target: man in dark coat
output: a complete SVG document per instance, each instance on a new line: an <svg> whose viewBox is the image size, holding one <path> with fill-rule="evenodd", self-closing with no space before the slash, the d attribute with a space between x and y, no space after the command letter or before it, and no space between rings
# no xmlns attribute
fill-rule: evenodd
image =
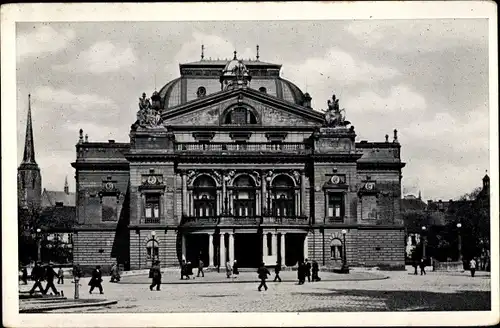
<svg viewBox="0 0 500 328"><path fill-rule="evenodd" d="M57 290L54 284L54 278L58 275L50 264L46 264L48 265L45 268L45 277L47 282L45 290L44 290L43 294L47 294L49 288L53 290L54 295L58 295L60 294Z"/></svg>
<svg viewBox="0 0 500 328"><path fill-rule="evenodd" d="M425 259L423 258L422 258L419 265L420 266L421 274L422 275L426 275L425 267L426 267Z"/></svg>
<svg viewBox="0 0 500 328"><path fill-rule="evenodd" d="M35 291L36 287L37 289L37 286L42 294L45 292L41 283L44 279L45 273L43 268L41 267L39 262L37 262L33 268L31 274L31 279L35 281L35 282L32 288L29 292L31 296Z"/></svg>
<svg viewBox="0 0 500 328"><path fill-rule="evenodd" d="M300 261L298 265L297 273L298 277L299 285L303 284L305 281L305 268L304 263Z"/></svg>
<svg viewBox="0 0 500 328"><path fill-rule="evenodd" d="M90 295L96 286L99 290L101 295L102 293L103 295L103 289L101 284L103 280L102 277L101 267L99 265L93 270L91 279L89 282L90 289L89 291Z"/></svg>
<svg viewBox="0 0 500 328"><path fill-rule="evenodd" d="M318 274L319 272L319 266L317 262L318 261L313 261L312 266L312 281L319 281L321 280Z"/></svg>
<svg viewBox="0 0 500 328"><path fill-rule="evenodd" d="M152 285L151 283L150 288L151 292L156 285L156 291L160 291L161 282L161 278L162 274L161 273L160 261L156 261L154 265L152 266L151 271Z"/></svg>
<svg viewBox="0 0 500 328"><path fill-rule="evenodd" d="M280 282L282 281L280 276L279 275L279 274L281 270L281 263L279 261L276 263L275 270L275 277L273 281L276 282L278 279L279 281Z"/></svg>
<svg viewBox="0 0 500 328"><path fill-rule="evenodd" d="M258 275L258 277L260 280L261 281L259 287L258 286L258 291L261 291L261 288L264 287L267 292L267 290L268 288L266 284L266 280L268 276L270 274L269 270L265 267L265 263L263 262L262 261L261 265L257 271Z"/></svg>
<svg viewBox="0 0 500 328"><path fill-rule="evenodd" d="M22 273L21 280L23 281L24 285L27 285L28 284L27 279L28 281L28 275L26 266L23 266L22 269Z"/></svg>
<svg viewBox="0 0 500 328"><path fill-rule="evenodd" d="M307 261L309 260L307 259L305 259L304 270L305 268L305 275L307 278L309 283L310 281L311 283L311 263ZM304 281L305 283L305 278Z"/></svg>
<svg viewBox="0 0 500 328"><path fill-rule="evenodd" d="M182 260L181 269L181 280L183 280L185 275L186 279L190 279L190 278L188 274L188 268L187 264L185 260Z"/></svg>

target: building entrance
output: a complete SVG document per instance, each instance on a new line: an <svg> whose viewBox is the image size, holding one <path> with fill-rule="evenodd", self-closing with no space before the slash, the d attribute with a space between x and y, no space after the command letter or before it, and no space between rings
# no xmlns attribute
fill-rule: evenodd
<svg viewBox="0 0 500 328"><path fill-rule="evenodd" d="M286 251L285 256L285 266L294 266L298 264L298 262L304 260L304 246L305 234L287 233L285 240L285 247Z"/></svg>
<svg viewBox="0 0 500 328"><path fill-rule="evenodd" d="M256 268L260 265L262 258L262 239L260 234L246 233L236 234L235 239L235 258L240 267L247 268Z"/></svg>
<svg viewBox="0 0 500 328"><path fill-rule="evenodd" d="M185 234L186 252L186 260L192 263L193 267L198 267L198 262L200 258L203 260L205 266L208 266L209 262L209 234Z"/></svg>

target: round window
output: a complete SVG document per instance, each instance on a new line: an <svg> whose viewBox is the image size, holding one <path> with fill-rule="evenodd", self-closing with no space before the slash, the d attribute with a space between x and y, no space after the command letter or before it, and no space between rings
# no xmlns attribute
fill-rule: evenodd
<svg viewBox="0 0 500 328"><path fill-rule="evenodd" d="M197 91L197 95L198 97L202 97L206 95L206 91L205 87L201 86L202 87L199 87Z"/></svg>

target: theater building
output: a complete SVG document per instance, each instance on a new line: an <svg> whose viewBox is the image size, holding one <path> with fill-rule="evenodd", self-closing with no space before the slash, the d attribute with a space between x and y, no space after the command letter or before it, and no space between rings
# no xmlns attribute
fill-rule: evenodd
<svg viewBox="0 0 500 328"><path fill-rule="evenodd" d="M336 97L325 101L326 112L311 109L311 97L291 82L280 77L281 65L255 60L238 60L235 52L233 61L204 60L180 65L180 77L169 82L149 99L144 93L140 98L136 121L131 126L129 143L105 142L90 142L81 129L76 149L76 197L77 219L74 238L74 261L82 266L109 265L116 260L127 269L147 268L156 257L163 267L178 266L183 258L196 264L201 257L206 266L213 267L237 260L241 267L256 267L263 261L268 265L281 264L292 267L305 258L331 268L340 267L344 261L351 266L372 266L403 267L405 259L405 233L400 214L402 164L396 129L391 142L388 135L380 142L357 141L354 127L347 121Z"/></svg>

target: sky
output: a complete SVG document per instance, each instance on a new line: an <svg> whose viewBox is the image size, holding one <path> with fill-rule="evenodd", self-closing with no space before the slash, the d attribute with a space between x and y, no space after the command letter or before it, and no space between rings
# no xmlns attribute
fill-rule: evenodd
<svg viewBox="0 0 500 328"><path fill-rule="evenodd" d="M17 141L17 163L22 161L29 93L31 100L36 159L42 171L42 187L51 190L62 190L67 175L71 192L75 189L74 170L70 164L76 157L75 146L78 140L78 130L82 128L91 141L107 141L128 142L130 126L135 120L138 98L145 91L148 95L179 76L179 64L199 60L201 44L205 45L205 59L230 58L236 49L239 59L255 58L257 43L260 47L260 61L283 64L282 77L293 82L312 96L312 105L315 110L324 110L333 93L337 95L349 121L355 126L357 140L382 141L387 133L392 140L393 130L397 128L402 160L407 164L403 171L402 190L404 195L422 193L423 199L455 199L481 185L481 179L489 168L488 23L486 19L407 19L399 20L221 21L191 22L124 22L16 23Z"/></svg>

